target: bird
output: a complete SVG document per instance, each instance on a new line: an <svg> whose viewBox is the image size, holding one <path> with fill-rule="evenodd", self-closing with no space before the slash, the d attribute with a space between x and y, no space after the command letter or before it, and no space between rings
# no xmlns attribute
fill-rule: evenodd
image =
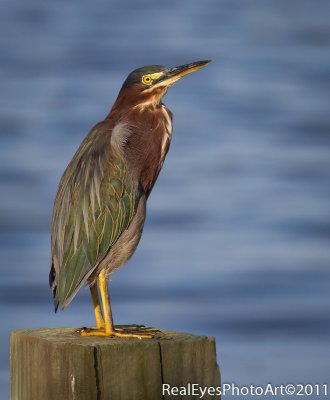
<svg viewBox="0 0 330 400"><path fill-rule="evenodd" d="M110 302L108 283L110 275L128 261L136 250L142 234L146 213L146 203L162 167L170 145L172 134L172 113L164 104L162 100L169 87L183 77L208 65L212 60L203 60L171 68L158 65L146 66L135 70L128 75L109 114L92 128L83 141L62 175L56 192L52 216L51 233L51 258L49 280L56 313L59 304L64 310L83 286L88 285L91 293L96 323L96 327L90 328L83 327L79 331L80 336L91 336L148 339L156 335L155 330L142 329L145 326L118 327L114 325Z"/></svg>

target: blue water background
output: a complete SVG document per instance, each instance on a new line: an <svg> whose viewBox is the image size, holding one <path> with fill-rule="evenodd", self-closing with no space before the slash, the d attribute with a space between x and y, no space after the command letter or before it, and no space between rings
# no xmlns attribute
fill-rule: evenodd
<svg viewBox="0 0 330 400"><path fill-rule="evenodd" d="M90 127L107 114L126 75L134 68L150 64L173 66L201 59L212 59L213 63L202 71L185 78L169 91L164 101L174 113L174 135L169 155L148 204L148 217L140 246L129 264L113 275L110 289L116 323L137 323L215 336L223 381L244 384L329 382L330 360L330 76L330 1L205 0L153 2L143 1L32 1L2 0L0 18L0 264L0 399L9 399L9 336L11 330L30 327L81 326L94 323L88 289L82 290L67 310L54 315L48 285L50 218L55 190L62 172Z"/></svg>

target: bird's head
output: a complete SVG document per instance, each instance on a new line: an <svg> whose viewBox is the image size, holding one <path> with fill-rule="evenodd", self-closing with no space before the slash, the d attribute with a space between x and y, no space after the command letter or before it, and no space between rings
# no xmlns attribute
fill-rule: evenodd
<svg viewBox="0 0 330 400"><path fill-rule="evenodd" d="M172 68L168 68L159 65L147 66L137 69L130 73L124 83L119 94L117 101L120 100L126 102L131 105L144 107L149 105L154 106L160 103L168 88L174 83L184 76L200 69L207 65L212 61L208 60L203 61L199 61Z"/></svg>

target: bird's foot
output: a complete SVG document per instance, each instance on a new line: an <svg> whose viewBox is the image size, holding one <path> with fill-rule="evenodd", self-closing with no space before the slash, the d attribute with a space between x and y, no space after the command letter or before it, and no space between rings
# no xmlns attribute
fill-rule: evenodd
<svg viewBox="0 0 330 400"><path fill-rule="evenodd" d="M85 337L93 336L102 337L108 337L129 338L146 339L150 339L156 336L159 331L154 329L146 330L145 327L141 328L141 326L134 326L134 329L128 330L125 325L125 328L121 327L116 328L110 331L102 329L88 328L84 327L76 331L82 336Z"/></svg>
<svg viewBox="0 0 330 400"><path fill-rule="evenodd" d="M155 335L160 333L160 330L150 327L143 325L131 324L133 325L117 325L115 326L115 330L120 332L122 331L137 332L142 333L146 332L148 333L152 333Z"/></svg>

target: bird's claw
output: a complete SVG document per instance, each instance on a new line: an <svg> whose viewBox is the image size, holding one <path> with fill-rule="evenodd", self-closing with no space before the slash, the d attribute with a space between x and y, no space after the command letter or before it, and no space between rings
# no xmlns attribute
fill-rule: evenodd
<svg viewBox="0 0 330 400"><path fill-rule="evenodd" d="M134 324L130 325L121 325L115 326L115 330L120 332L122 331L139 332L143 333L144 332L150 332L155 333L155 334L160 332L160 330L150 327L145 326L147 325L141 325Z"/></svg>
<svg viewBox="0 0 330 400"><path fill-rule="evenodd" d="M157 329L149 328L143 325L136 325L130 326L120 326L110 331L107 331L103 329L83 327L76 330L75 332L79 334L84 337L92 336L105 337L129 338L144 339L150 339L154 337L161 332Z"/></svg>

